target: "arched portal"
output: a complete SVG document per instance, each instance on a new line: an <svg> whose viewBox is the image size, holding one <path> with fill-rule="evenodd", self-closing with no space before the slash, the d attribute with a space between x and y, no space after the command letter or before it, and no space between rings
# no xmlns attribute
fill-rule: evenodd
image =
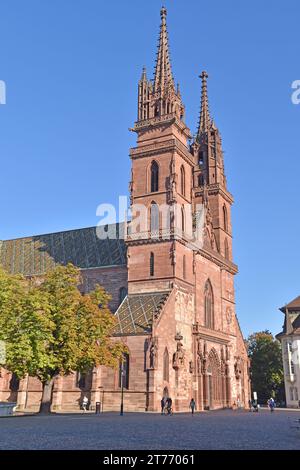
<svg viewBox="0 0 300 470"><path fill-rule="evenodd" d="M209 409L213 409L222 408L224 405L224 394L225 392L222 378L221 369L221 365L219 357L215 349L212 348L208 356L207 366L206 371L206 376L205 385L204 396L206 396L206 405Z"/></svg>

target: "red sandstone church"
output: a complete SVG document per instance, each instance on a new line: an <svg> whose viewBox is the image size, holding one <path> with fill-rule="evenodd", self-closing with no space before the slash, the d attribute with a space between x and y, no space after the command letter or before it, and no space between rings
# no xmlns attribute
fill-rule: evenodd
<svg viewBox="0 0 300 470"><path fill-rule="evenodd" d="M131 205L142 204L149 210L149 231L133 229L134 216L128 228L122 224L105 226L106 237L100 239L94 227L0 242L0 262L10 273L22 273L27 276L41 276L55 265L71 262L81 268L84 283L83 290L89 290L98 282L112 295L111 308L118 321L113 335L128 346L123 377L124 395L124 409L130 411L159 411L162 396L172 396L175 411L187 411L190 399L195 398L198 410L242 406L248 406L250 387L247 352L235 312L234 279L238 267L232 262L232 243L231 208L233 198L227 188L220 133L209 113L207 90L207 73L201 73L202 85L201 110L197 133L193 140L184 118L185 110L179 90L175 85L169 57L166 11L162 8L159 45L153 80L148 80L144 69L138 85L138 117L133 129L137 136L137 146L131 149L132 173L130 188ZM53 398L53 410L78 409L83 396L87 394L93 408L98 401L102 401L104 410L120 410L121 371L101 367L85 375L77 373L56 379ZM17 400L19 409L38 409L42 386L36 378L27 377L20 381L3 369L0 378L0 401ZM198 205L205 207L203 244L200 246L185 236L185 207L191 207L195 219ZM169 237L164 237L159 209L163 205L182 207L179 232L176 218L170 217Z"/></svg>

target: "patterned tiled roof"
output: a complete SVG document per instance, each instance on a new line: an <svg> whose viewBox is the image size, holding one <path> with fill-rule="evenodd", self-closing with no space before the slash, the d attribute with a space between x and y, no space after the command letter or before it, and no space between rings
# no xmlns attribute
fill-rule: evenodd
<svg viewBox="0 0 300 470"><path fill-rule="evenodd" d="M122 335L135 334L147 334L151 332L152 326L153 316L158 315L170 292L153 292L155 293L137 294L128 294L119 307L115 314L117 321L117 325L114 330L113 334L117 336Z"/></svg>
<svg viewBox="0 0 300 470"><path fill-rule="evenodd" d="M9 272L13 274L20 273L27 276L34 275L42 275L56 265L71 263L82 269L89 268L124 265L126 264L126 249L124 241L124 223L107 225L101 228L103 237L97 238L96 227L92 227L49 234L3 241L0 242L0 264Z"/></svg>

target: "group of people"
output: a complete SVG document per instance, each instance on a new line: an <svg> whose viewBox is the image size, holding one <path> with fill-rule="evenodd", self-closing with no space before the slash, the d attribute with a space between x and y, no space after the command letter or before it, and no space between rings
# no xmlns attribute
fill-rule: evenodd
<svg viewBox="0 0 300 470"><path fill-rule="evenodd" d="M173 413L172 406L172 401L171 397L163 397L161 400L161 412L162 416L164 414L170 415Z"/></svg>
<svg viewBox="0 0 300 470"><path fill-rule="evenodd" d="M251 411L258 412L259 408L259 406L257 400L252 399L254 400L249 400L249 410ZM271 412L273 412L276 406L275 400L272 396L269 400L268 398L267 404Z"/></svg>
<svg viewBox="0 0 300 470"><path fill-rule="evenodd" d="M171 397L163 397L161 400L161 412L162 416L164 414L170 415L173 414L172 404L172 400ZM193 416L196 409L196 403L194 399L195 398L192 398L189 406L191 410Z"/></svg>

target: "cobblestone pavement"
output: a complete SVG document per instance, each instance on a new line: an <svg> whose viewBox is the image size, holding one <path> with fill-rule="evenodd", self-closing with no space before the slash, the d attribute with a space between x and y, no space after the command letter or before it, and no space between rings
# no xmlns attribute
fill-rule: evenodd
<svg viewBox="0 0 300 470"><path fill-rule="evenodd" d="M123 417L116 413L106 413L99 415L90 414L13 417L0 419L0 449L123 449L166 449L300 449L300 431L292 427L297 425L294 421L300 417L298 412L279 411L271 414L268 410L257 413L251 413L244 411L221 410L196 414L192 416L185 413L176 414L172 416L163 416L152 413L125 413Z"/></svg>

